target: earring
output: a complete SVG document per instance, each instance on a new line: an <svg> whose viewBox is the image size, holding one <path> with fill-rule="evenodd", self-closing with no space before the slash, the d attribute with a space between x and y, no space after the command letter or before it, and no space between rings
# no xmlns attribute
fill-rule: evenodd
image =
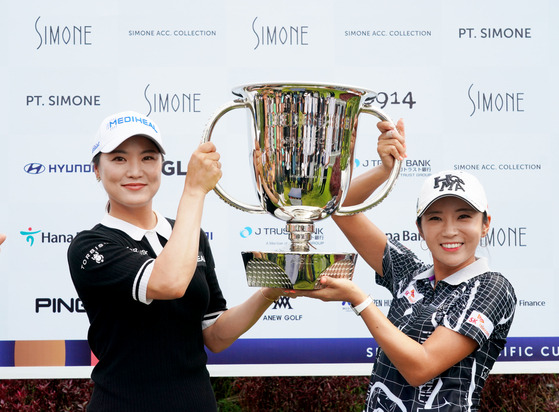
<svg viewBox="0 0 559 412"><path fill-rule="evenodd" d="M97 182L100 182L101 180L100 176L98 175L96 175L96 178Z"/></svg>
<svg viewBox="0 0 559 412"><path fill-rule="evenodd" d="M420 244L420 248L425 251L429 250L429 249L424 239L422 238L421 237Z"/></svg>

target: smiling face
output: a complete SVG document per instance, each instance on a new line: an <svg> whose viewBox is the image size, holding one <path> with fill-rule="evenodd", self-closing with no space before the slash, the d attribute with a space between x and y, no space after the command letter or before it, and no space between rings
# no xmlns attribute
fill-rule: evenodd
<svg viewBox="0 0 559 412"><path fill-rule="evenodd" d="M132 214L142 210L151 212L152 200L160 187L161 181L162 156L157 147L151 140L142 136L133 136L126 140L110 153L101 153L98 165L95 166L95 172L101 180L109 198L111 215L125 219L128 214Z"/></svg>
<svg viewBox="0 0 559 412"><path fill-rule="evenodd" d="M462 199L455 197L444 197L433 203L421 217L420 233L426 242L433 258L435 275L440 279L450 275L469 265L475 261L475 252L481 238L486 235L489 229L490 215L484 223L484 215L472 207Z"/></svg>

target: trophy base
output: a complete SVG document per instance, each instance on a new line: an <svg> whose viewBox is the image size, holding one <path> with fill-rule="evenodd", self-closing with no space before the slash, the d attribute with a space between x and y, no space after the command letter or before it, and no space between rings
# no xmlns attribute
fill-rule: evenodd
<svg viewBox="0 0 559 412"><path fill-rule="evenodd" d="M352 279L357 257L356 253L337 253L325 254L306 252L253 252L242 252L248 285L252 287L266 287L305 290L320 289L320 276L326 275L330 277Z"/></svg>

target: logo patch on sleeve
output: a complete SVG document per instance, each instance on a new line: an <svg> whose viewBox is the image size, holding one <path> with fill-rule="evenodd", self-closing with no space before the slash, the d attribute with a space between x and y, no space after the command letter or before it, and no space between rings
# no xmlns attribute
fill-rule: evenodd
<svg viewBox="0 0 559 412"><path fill-rule="evenodd" d="M198 255L197 262L197 266L206 266L206 261L205 257L201 251L200 250Z"/></svg>
<svg viewBox="0 0 559 412"><path fill-rule="evenodd" d="M475 326L482 331L488 339L494 328L493 324L489 318L483 314L479 312L474 310L466 322Z"/></svg>

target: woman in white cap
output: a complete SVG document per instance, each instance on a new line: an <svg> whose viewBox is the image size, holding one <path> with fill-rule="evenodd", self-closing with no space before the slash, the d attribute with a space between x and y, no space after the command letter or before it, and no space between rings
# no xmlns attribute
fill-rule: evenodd
<svg viewBox="0 0 559 412"><path fill-rule="evenodd" d="M424 263L408 249L396 241L391 240L362 213L351 216L335 216L334 220L367 263L375 270L377 283L387 288L393 297L388 316L384 315L369 296L351 281L326 277L321 278L323 289L309 292L297 291L291 295L320 298L325 301L338 300L350 302L355 312L362 318L379 347L366 400L366 411L474 411L479 409L481 391L488 374L504 346L515 310L516 298L511 284L501 274L490 271L486 259L474 256L481 238L487 234L491 219L488 214L486 197L482 186L474 176L463 172L445 171L427 178L419 195L417 206L417 227L433 258L433 265ZM378 151L383 164L353 180L344 205L358 204L364 200L387 179L395 158L403 159L406 155L404 128L401 120L395 127L390 123L381 121Z"/></svg>
<svg viewBox="0 0 559 412"><path fill-rule="evenodd" d="M151 119L134 112L121 112L106 118L100 126L92 151L95 175L108 193L107 215L96 226L77 235L68 249L68 260L72 279L90 321L88 340L93 353L99 359L91 375L95 385L87 411L211 411L217 408L206 365L207 357L204 346L215 352L225 349L253 325L282 291L262 288L241 305L228 310L214 270L214 262L207 238L200 227L205 196L215 185L221 176L219 157L212 142L200 145L191 157L175 220L167 219L152 209L152 201L161 183L163 147L159 128Z"/></svg>

